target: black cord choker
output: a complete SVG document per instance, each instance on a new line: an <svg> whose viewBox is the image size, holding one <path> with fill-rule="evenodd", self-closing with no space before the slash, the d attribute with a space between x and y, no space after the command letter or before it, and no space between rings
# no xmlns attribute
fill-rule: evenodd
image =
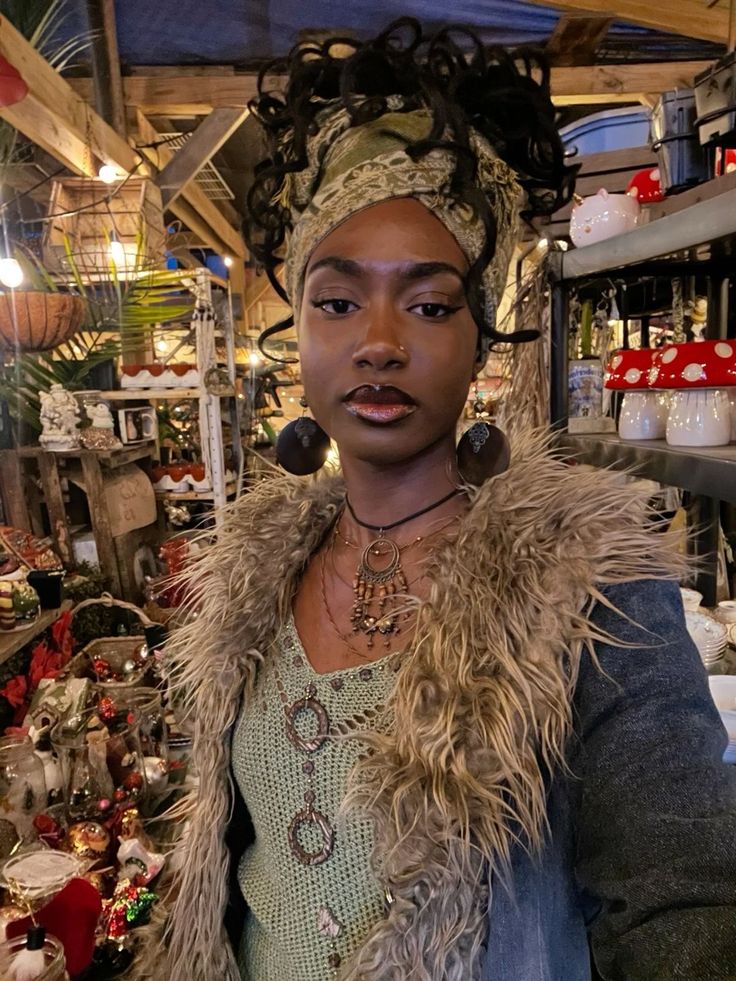
<svg viewBox="0 0 736 981"><path fill-rule="evenodd" d="M454 489L448 494L444 496L439 500L404 518L387 525L375 525L369 524L359 519L355 512L346 494L346 505L353 519L358 525L368 530L375 531L381 534L403 525L436 509L460 493L460 490Z"/></svg>

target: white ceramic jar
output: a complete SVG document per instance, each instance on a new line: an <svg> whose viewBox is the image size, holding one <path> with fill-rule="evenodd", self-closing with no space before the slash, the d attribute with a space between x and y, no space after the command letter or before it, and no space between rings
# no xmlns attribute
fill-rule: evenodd
<svg viewBox="0 0 736 981"><path fill-rule="evenodd" d="M669 397L667 393L648 390L626 391L622 403L618 426L619 435L623 439L637 440L660 439L665 437L669 408Z"/></svg>
<svg viewBox="0 0 736 981"><path fill-rule="evenodd" d="M675 446L717 446L729 444L731 434L731 411L728 391L724 389L692 389L688 391L675 391L672 395L672 400L666 427L666 439L669 444Z"/></svg>

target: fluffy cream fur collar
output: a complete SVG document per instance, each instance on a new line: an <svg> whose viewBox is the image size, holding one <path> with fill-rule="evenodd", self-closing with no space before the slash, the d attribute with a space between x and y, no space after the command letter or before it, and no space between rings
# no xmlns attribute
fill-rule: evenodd
<svg viewBox="0 0 736 981"><path fill-rule="evenodd" d="M372 736L372 751L353 775L348 803L371 814L376 828L376 875L395 897L388 916L376 927L343 976L354 981L470 981L479 975L487 921L489 872L503 875L516 834L532 848L541 847L545 825L545 776L562 765L571 728L571 697L582 651L600 639L588 617L606 585L642 577L671 577L679 568L666 537L650 530L640 490L624 485L619 475L565 466L539 438L526 437L515 445L510 470L471 493L472 505L454 541L445 545L432 562L430 599L420 607L415 649L399 673L390 705L391 726L386 734ZM231 508L216 545L196 564L192 582L199 615L178 631L168 649L169 664L195 719L194 757L200 781L198 794L189 803L189 822L161 943L142 954L138 975L165 980L235 981L239 976L221 926L228 885L224 832L229 817L229 733L250 684L290 606L300 574L332 522L343 500L338 476L306 480L283 478L266 481Z"/></svg>

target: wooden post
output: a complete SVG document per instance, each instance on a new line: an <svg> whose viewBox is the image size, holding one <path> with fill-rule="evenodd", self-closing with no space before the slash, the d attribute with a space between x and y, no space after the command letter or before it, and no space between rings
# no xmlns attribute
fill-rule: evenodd
<svg viewBox="0 0 736 981"><path fill-rule="evenodd" d="M0 483L4 515L6 523L15 527L28 531L32 530L29 514L25 499L22 468L20 457L15 450L2 450L0 454L0 472L2 476Z"/></svg>
<svg viewBox="0 0 736 981"><path fill-rule="evenodd" d="M99 461L95 453L90 451L82 451L80 456L91 521L100 567L103 573L110 581L113 595L120 596L122 591L111 525L105 495L104 483Z"/></svg>
<svg viewBox="0 0 736 981"><path fill-rule="evenodd" d="M90 29L96 37L90 49L94 79L95 101L98 114L122 137L126 137L126 114L120 65L114 4L112 0L87 0L87 10Z"/></svg>
<svg viewBox="0 0 736 981"><path fill-rule="evenodd" d="M56 457L54 453L41 451L37 456L42 485L49 518L52 536L59 556L64 564L68 566L73 565L73 554L69 530Z"/></svg>

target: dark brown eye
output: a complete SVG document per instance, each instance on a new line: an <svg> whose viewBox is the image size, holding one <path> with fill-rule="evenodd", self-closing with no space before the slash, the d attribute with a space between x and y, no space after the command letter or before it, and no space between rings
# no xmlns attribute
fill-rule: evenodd
<svg viewBox="0 0 736 981"><path fill-rule="evenodd" d="M353 309L357 309L357 305L351 301L338 298L315 300L311 301L315 308L320 309L329 314L342 315L349 313Z"/></svg>

